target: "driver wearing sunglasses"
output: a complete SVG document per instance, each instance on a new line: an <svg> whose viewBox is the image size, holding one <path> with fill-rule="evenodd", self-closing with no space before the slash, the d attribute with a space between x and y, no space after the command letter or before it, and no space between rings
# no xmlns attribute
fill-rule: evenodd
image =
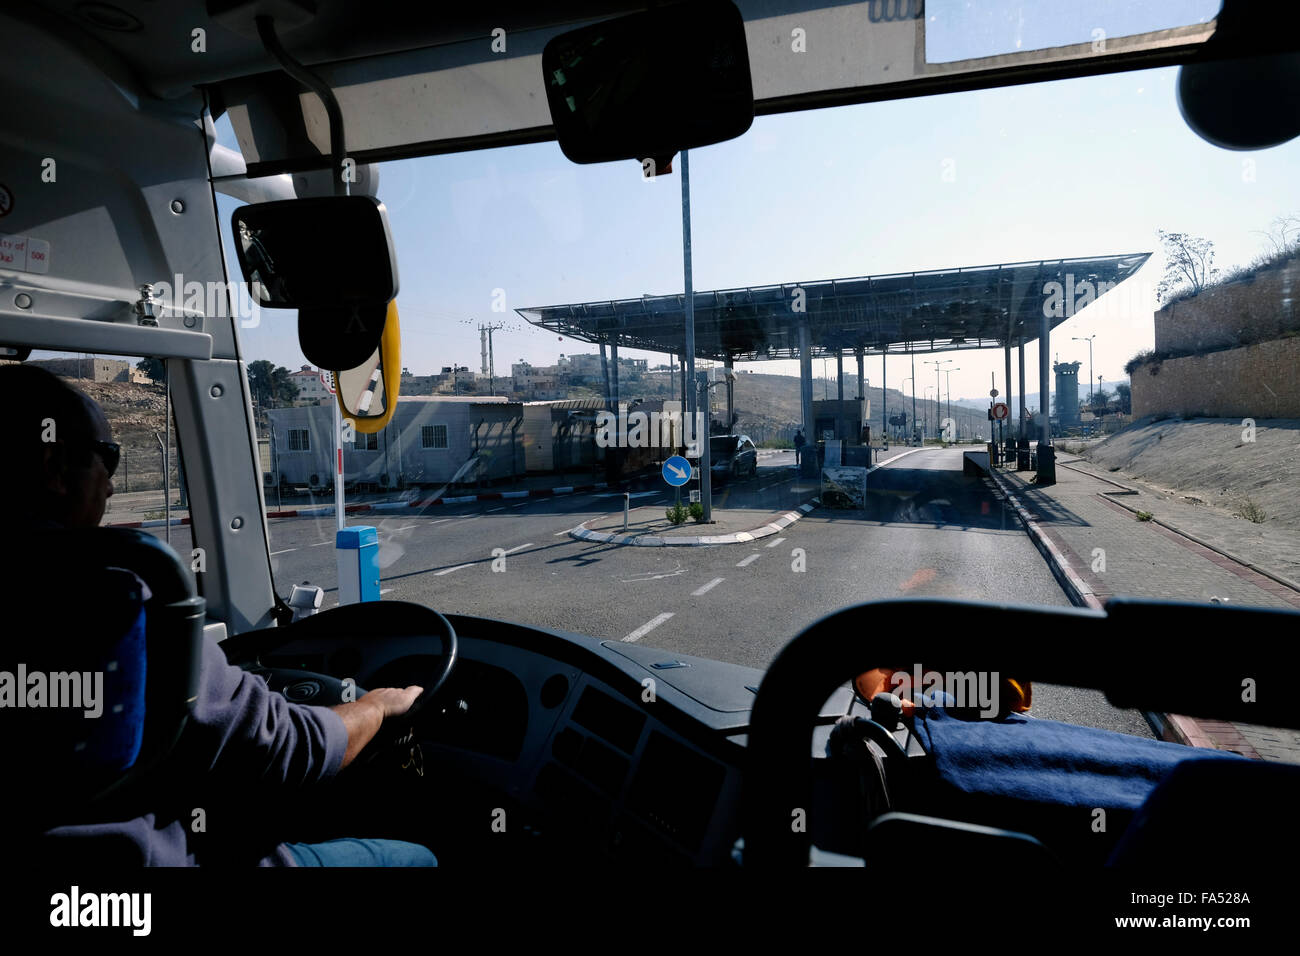
<svg viewBox="0 0 1300 956"><path fill-rule="evenodd" d="M233 782L278 780L287 787L327 780L349 764L389 718L404 715L423 688L374 688L355 701L327 708L294 704L268 689L265 680L229 664L216 640L205 637L202 668L203 690L173 759ZM67 382L40 366L0 363L0 406L16 409L17 448L0 466L0 493L22 531L38 533L98 526L114 491L112 477L122 456L101 406ZM46 862L83 863L91 859L100 864L190 866L202 863L190 841L188 818L151 814L128 821L56 828L45 835ZM240 833L218 836L224 850L240 860L274 866L436 866L436 859L426 847L397 840L339 839L318 843L251 846L244 859ZM146 601L149 589L139 581ZM210 854L214 845L199 848Z"/></svg>

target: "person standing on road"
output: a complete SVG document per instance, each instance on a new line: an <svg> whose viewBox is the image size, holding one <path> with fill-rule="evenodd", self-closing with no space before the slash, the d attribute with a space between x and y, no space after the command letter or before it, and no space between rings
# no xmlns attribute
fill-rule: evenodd
<svg viewBox="0 0 1300 956"><path fill-rule="evenodd" d="M801 429L798 429L793 440L796 458L796 467L801 466L801 461L803 449L806 443L806 439Z"/></svg>

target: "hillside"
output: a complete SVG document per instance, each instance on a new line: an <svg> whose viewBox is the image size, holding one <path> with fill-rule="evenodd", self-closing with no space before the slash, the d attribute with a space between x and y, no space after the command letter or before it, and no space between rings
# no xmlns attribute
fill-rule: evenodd
<svg viewBox="0 0 1300 956"><path fill-rule="evenodd" d="M162 384L100 383L84 380L73 380L69 383L82 390L102 407L112 427L114 439L123 446L123 460L114 479L115 491L125 492L161 488L162 458L158 437L164 437L165 390ZM171 468L173 488L176 487L178 457L174 430L171 445Z"/></svg>
<svg viewBox="0 0 1300 956"><path fill-rule="evenodd" d="M1157 487L1180 493L1180 498L1234 515L1263 514L1262 526L1300 532L1300 420L1262 420L1256 427L1253 441L1246 441L1241 420L1219 419L1144 419L1084 451L1086 457L1106 471L1137 478Z"/></svg>

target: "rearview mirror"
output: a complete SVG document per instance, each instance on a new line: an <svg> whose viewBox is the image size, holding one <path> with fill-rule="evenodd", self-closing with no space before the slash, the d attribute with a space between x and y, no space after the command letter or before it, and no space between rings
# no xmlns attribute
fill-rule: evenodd
<svg viewBox="0 0 1300 956"><path fill-rule="evenodd" d="M320 367L334 370L357 368L379 348L386 312L398 289L398 274L385 206L370 196L339 196L276 201L245 206L232 212L232 233L241 270L253 296L262 307L299 309L299 341L305 358Z"/></svg>
<svg viewBox="0 0 1300 956"><path fill-rule="evenodd" d="M544 48L542 62L550 112L561 150L572 162L585 164L624 159L655 159L659 169L678 151L728 140L746 132L753 121L753 92L743 19L731 0L697 0L606 21L552 38Z"/></svg>
<svg viewBox="0 0 1300 956"><path fill-rule="evenodd" d="M337 401L344 416L353 420L357 432L364 434L377 433L385 427L395 412L400 384L400 329L396 304L394 300L388 306L380 345L364 363L354 368L336 372Z"/></svg>

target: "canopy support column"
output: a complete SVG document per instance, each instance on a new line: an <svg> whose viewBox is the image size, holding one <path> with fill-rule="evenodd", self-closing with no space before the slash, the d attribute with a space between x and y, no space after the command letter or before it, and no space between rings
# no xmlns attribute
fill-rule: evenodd
<svg viewBox="0 0 1300 956"><path fill-rule="evenodd" d="M800 470L801 475L816 475L816 451L813 415L812 378L810 330L805 317L799 328L801 414L806 442Z"/></svg>
<svg viewBox="0 0 1300 956"><path fill-rule="evenodd" d="M733 425L734 411L734 382L732 374L728 374L726 380L726 394L727 398L726 423L726 433L731 434L734 430ZM729 373L734 373L734 362L731 356L727 356L724 362L724 366Z"/></svg>

